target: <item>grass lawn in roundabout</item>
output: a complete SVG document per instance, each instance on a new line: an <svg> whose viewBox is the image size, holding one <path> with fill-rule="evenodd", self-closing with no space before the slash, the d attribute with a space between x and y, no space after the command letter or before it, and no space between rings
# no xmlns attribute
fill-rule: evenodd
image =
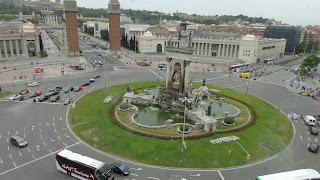
<svg viewBox="0 0 320 180"><path fill-rule="evenodd" d="M243 165L259 161L272 156L284 150L291 142L293 135L293 131L288 132L289 122L285 115L272 105L264 101L244 93L229 89L207 84L208 89L214 89L221 90L221 94L236 98L252 106L258 115L258 119L256 123L243 131L222 134L218 134L207 137L196 139L185 140L187 147L184 151L184 160L183 167L188 168L219 168ZM73 127L72 129L76 135L88 144L100 150L121 158L142 163L170 167L180 167L181 145L181 140L166 140L143 136L131 133L119 127L111 121L108 112L111 106L126 92L126 88L125 84L113 86L91 92L80 99L76 103L76 107L73 111L74 123L71 122L71 113L68 114L68 123L71 126L84 122L90 123L92 127L92 142L89 134L90 128L88 124L83 124ZM210 140L234 135L240 138L239 143L247 150L250 155L250 160L247 159L247 155L238 144L234 144L232 155L232 161L229 165L229 151L234 142L212 145ZM138 82L129 84L131 89L135 89L159 85L161 82ZM274 148L274 153L260 145L261 141ZM109 96L113 96L113 100L107 104L101 103ZM201 83L194 83L195 88L201 87Z"/></svg>

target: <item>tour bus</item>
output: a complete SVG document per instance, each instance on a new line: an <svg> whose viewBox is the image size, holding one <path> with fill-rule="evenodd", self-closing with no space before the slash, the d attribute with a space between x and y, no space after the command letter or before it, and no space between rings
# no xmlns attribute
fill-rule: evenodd
<svg viewBox="0 0 320 180"><path fill-rule="evenodd" d="M158 64L158 70L166 70L167 68L167 64Z"/></svg>
<svg viewBox="0 0 320 180"><path fill-rule="evenodd" d="M256 177L256 180L293 180L311 180L320 179L320 175L316 170L312 169L299 169L301 170L297 170L284 172L273 174L261 176Z"/></svg>
<svg viewBox="0 0 320 180"><path fill-rule="evenodd" d="M274 64L274 58L268 58L270 59L265 59L264 62L265 64L269 64L270 65Z"/></svg>
<svg viewBox="0 0 320 180"><path fill-rule="evenodd" d="M83 156L77 153L72 152L66 149L63 149L56 153L56 168L60 171L78 179L85 180L89 179L90 180L114 180L113 169L112 171L111 166L103 162L93 159L89 157Z"/></svg>
<svg viewBox="0 0 320 180"><path fill-rule="evenodd" d="M235 64L237 65L233 65L229 67L229 71L235 72L239 72L241 67L245 66L242 64Z"/></svg>

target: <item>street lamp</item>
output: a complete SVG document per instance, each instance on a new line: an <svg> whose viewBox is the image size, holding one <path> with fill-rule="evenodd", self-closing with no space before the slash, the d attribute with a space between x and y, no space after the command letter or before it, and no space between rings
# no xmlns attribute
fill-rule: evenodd
<svg viewBox="0 0 320 180"><path fill-rule="evenodd" d="M185 103L184 116L183 129L182 138L181 153L181 158L180 163L181 167L183 163L183 151L184 141L185 125L186 112L187 108L187 100L190 104L191 103L193 99L187 99L187 97L183 98L179 98L180 101Z"/></svg>

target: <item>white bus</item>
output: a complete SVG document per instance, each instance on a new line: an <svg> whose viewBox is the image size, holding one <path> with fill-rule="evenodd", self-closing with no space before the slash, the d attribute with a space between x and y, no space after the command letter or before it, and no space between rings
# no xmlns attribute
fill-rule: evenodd
<svg viewBox="0 0 320 180"><path fill-rule="evenodd" d="M299 169L301 170L297 170L284 172L273 174L261 176L256 177L256 180L320 180L320 175L316 170L312 169Z"/></svg>
<svg viewBox="0 0 320 180"><path fill-rule="evenodd" d="M60 171L78 179L85 180L89 179L90 180L113 180L115 179L110 165L107 164L89 157L83 156L77 153L74 153L68 150L64 149L62 149L62 150L56 153L56 168Z"/></svg>

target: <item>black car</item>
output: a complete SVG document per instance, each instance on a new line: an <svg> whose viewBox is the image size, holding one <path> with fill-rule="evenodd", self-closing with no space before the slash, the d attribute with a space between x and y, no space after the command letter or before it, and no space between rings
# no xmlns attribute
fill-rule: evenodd
<svg viewBox="0 0 320 180"><path fill-rule="evenodd" d="M93 78L99 78L101 76L97 74L98 75L93 76Z"/></svg>
<svg viewBox="0 0 320 180"><path fill-rule="evenodd" d="M113 169L115 173L122 175L129 175L130 171L130 168L129 168L122 164L114 162L114 163L111 164L111 168Z"/></svg>
<svg viewBox="0 0 320 180"><path fill-rule="evenodd" d="M48 100L52 95L52 93L47 93L42 96L45 96Z"/></svg>
<svg viewBox="0 0 320 180"><path fill-rule="evenodd" d="M56 95L50 98L51 102L55 102L59 100L60 98L60 96L58 95Z"/></svg>
<svg viewBox="0 0 320 180"><path fill-rule="evenodd" d="M49 97L54 96L60 93L58 91L54 91L47 94L49 94L51 96Z"/></svg>
<svg viewBox="0 0 320 180"><path fill-rule="evenodd" d="M44 102L50 97L48 97L44 95L43 95L39 97L38 100L40 102Z"/></svg>
<svg viewBox="0 0 320 180"><path fill-rule="evenodd" d="M319 147L319 145L315 144L313 144L313 143L309 145L308 150L315 153L318 151Z"/></svg>
<svg viewBox="0 0 320 180"><path fill-rule="evenodd" d="M26 141L21 137L15 135L10 138L10 142L11 144L16 146L20 148L20 147L24 147L27 146L27 141Z"/></svg>
<svg viewBox="0 0 320 180"><path fill-rule="evenodd" d="M318 131L317 128L313 127L309 127L309 131L311 134L318 135Z"/></svg>
<svg viewBox="0 0 320 180"><path fill-rule="evenodd" d="M70 104L71 102L70 98L66 98L66 100L65 98L63 104L66 105Z"/></svg>
<svg viewBox="0 0 320 180"><path fill-rule="evenodd" d="M86 82L81 85L82 87L85 86L89 86L90 84L90 82Z"/></svg>
<svg viewBox="0 0 320 180"><path fill-rule="evenodd" d="M67 93L73 91L75 89L73 87L69 87L64 89L64 93Z"/></svg>

